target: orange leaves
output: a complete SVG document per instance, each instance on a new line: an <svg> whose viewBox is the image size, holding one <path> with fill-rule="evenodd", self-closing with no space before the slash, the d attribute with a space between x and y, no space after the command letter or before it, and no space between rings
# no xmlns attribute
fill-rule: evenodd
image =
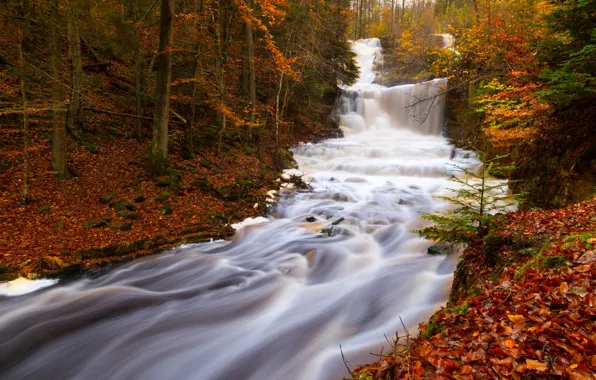
<svg viewBox="0 0 596 380"><path fill-rule="evenodd" d="M539 361L530 359L526 359L526 368L530 370L534 370L538 372L544 372L548 369L547 365Z"/></svg>

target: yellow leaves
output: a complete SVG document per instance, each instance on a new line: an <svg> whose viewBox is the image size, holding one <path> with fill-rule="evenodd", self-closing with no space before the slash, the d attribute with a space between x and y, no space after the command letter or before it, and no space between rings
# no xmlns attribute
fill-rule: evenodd
<svg viewBox="0 0 596 380"><path fill-rule="evenodd" d="M509 339L505 341L505 345L509 348L511 348L515 347L515 341L511 340L513 339Z"/></svg>
<svg viewBox="0 0 596 380"><path fill-rule="evenodd" d="M547 365L539 361L530 359L526 359L526 365L527 369L534 370L538 372L544 372L548 369Z"/></svg>
<svg viewBox="0 0 596 380"><path fill-rule="evenodd" d="M526 318L522 315L508 314L507 316L510 321L514 323L514 328L513 326L514 331L518 332L524 328L525 328L526 322Z"/></svg>
<svg viewBox="0 0 596 380"><path fill-rule="evenodd" d="M561 282L560 286L559 284L559 289L561 292L562 293L567 293L569 289L567 282Z"/></svg>

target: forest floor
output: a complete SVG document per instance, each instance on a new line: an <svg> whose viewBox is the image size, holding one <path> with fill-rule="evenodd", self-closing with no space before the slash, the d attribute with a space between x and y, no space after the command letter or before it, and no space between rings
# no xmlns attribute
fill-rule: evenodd
<svg viewBox="0 0 596 380"><path fill-rule="evenodd" d="M33 278L41 276L55 276L85 271L143 256L179 244L200 242L229 237L234 233L229 224L251 217L265 215L267 208L265 201L267 191L279 188L278 178L280 170L273 164L272 147L264 147L260 158L255 149L246 148L248 144L234 143L226 145L221 155L217 157L214 145L199 147L201 154L185 161L175 152L170 155L171 172L167 175L156 179L146 174L144 167L149 141L140 143L128 136L114 136L104 139L91 149L69 140L68 164L76 175L68 181L57 180L50 169L51 150L47 138L41 135L31 144L36 147L30 154L31 177L30 184L31 203L21 205L20 191L23 175L22 159L2 159L0 172L0 280L10 280L19 275ZM329 133L335 126L318 124L302 137L312 140ZM4 152L10 151L10 141L5 141ZM15 138L13 149L22 149ZM286 146L297 143L288 139Z"/></svg>
<svg viewBox="0 0 596 380"><path fill-rule="evenodd" d="M404 338L393 344L393 353L379 356L377 362L353 370L353 379L416 379L541 378L595 379L596 367L596 198L566 208L551 210L521 211L507 215L507 220L496 236L472 243L465 252L458 266L451 301L420 326L420 334L415 338ZM487 265L488 257L496 258L496 265Z"/></svg>

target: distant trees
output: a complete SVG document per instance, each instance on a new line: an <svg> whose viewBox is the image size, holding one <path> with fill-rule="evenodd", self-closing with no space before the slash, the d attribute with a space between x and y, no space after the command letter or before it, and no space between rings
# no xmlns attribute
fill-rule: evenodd
<svg viewBox="0 0 596 380"><path fill-rule="evenodd" d="M247 145L246 150L261 153L286 143L284 137L311 129L330 113L339 81L349 83L357 77L357 70L348 41L348 0L315 1L253 0L51 0L43 2L12 0L0 3L0 24L4 32L0 39L0 117L3 124L15 126L14 118L18 118L18 132L4 128L0 132L4 142L12 132L19 136L19 153L9 160L20 166L33 150L28 144L36 144L35 152L48 148L48 166L59 179L68 179L78 171L70 153L84 149L97 154L103 141L114 136L133 137L142 143L145 135L153 135L144 159L148 172L159 175L166 172L172 153L188 160L203 149L216 149L223 155L231 144Z"/></svg>

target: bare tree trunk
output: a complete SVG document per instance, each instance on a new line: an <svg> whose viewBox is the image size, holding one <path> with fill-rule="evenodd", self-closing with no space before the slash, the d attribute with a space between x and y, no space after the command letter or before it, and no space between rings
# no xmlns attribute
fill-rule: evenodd
<svg viewBox="0 0 596 380"><path fill-rule="evenodd" d="M218 57L216 65L216 72L218 73L218 77L220 90L220 100L222 109L226 107L226 96L224 76L225 68L224 47L225 41L224 30L223 30L226 18L225 17L225 0L219 0L218 17L216 32L218 40ZM227 116L221 109L221 127L218 136L217 150L215 154L220 155L222 146L223 139L227 126Z"/></svg>
<svg viewBox="0 0 596 380"><path fill-rule="evenodd" d="M390 22L390 35L393 36L394 34L394 27L395 19L394 21L395 11L395 0L391 0Z"/></svg>
<svg viewBox="0 0 596 380"><path fill-rule="evenodd" d="M172 56L170 49L172 44L173 36L173 28L172 28L174 8L174 0L161 0L160 32L159 47L157 62L156 91L155 99L156 98L154 115L152 143L149 157L148 168L151 173L158 175L165 174L168 168L168 130L171 82Z"/></svg>
<svg viewBox="0 0 596 380"><path fill-rule="evenodd" d="M52 83L52 99L55 108L52 113L53 130L52 141L52 167L59 179L67 179L71 176L68 171L66 157L66 129L65 125L66 121L65 115L61 108L61 104L64 100L63 88L59 81L61 77L60 62L61 52L59 34L57 28L59 17L58 0L51 0L50 7L50 47L51 51L50 60L50 64L51 74L54 79Z"/></svg>
<svg viewBox="0 0 596 380"><path fill-rule="evenodd" d="M23 157L24 173L22 191L22 196L21 200L23 204L28 204L30 200L29 189L29 174L30 170L29 165L29 147L30 143L29 138L29 127L28 104L26 92L26 71L23 53L23 46L24 38L23 27L21 27L18 46L19 60L20 93L21 92L23 112L23 145L24 153ZM24 24L28 23L25 19Z"/></svg>
<svg viewBox="0 0 596 380"><path fill-rule="evenodd" d="M283 85L284 74L281 74L276 97L275 118L275 153L274 155L277 165L280 165L280 149L279 151L280 146L279 142L280 128L280 123L281 119L280 114L280 97Z"/></svg>
<svg viewBox="0 0 596 380"><path fill-rule="evenodd" d="M251 124L254 124L256 120L256 82L255 71L254 56L253 33L253 29L251 24L247 24L246 29L247 50L248 54L249 72L249 91L251 106L251 113L250 120ZM252 11L252 0L248 0L248 6ZM251 134L249 128L249 137Z"/></svg>
<svg viewBox="0 0 596 380"><path fill-rule="evenodd" d="M68 7L67 28L68 34L69 56L71 63L71 81L70 85L71 89L68 117L68 126L75 138L80 139L82 136L82 124L80 116L81 108L82 80L83 70L82 68L80 34L79 29L77 0L68 0Z"/></svg>

